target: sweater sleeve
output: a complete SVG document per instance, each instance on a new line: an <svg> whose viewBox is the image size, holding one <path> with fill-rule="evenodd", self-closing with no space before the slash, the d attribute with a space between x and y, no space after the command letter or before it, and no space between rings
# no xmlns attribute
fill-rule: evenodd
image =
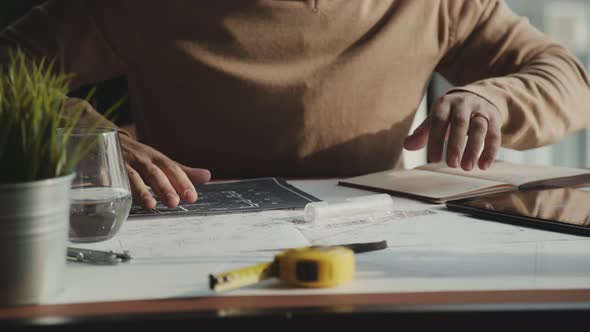
<svg viewBox="0 0 590 332"><path fill-rule="evenodd" d="M7 63L9 50L16 47L21 47L32 59L46 57L56 60L56 69L73 75L70 88L74 89L82 85L101 81L121 75L124 71L124 63L109 44L99 27L89 6L90 1L68 0L52 0L32 9L29 13L6 28L0 34L0 63Z"/></svg>
<svg viewBox="0 0 590 332"><path fill-rule="evenodd" d="M590 86L587 74L577 58L566 49L531 26L527 19L515 15L502 0L442 0L441 11L449 22L449 39L447 51L436 70L457 87L449 91L467 91L480 96L495 105L502 115L502 146L521 150L554 143L572 132L590 127Z"/></svg>

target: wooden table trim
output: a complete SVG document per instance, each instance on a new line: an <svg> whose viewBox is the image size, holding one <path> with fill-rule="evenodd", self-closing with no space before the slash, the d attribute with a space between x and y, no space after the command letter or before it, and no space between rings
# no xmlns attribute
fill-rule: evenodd
<svg viewBox="0 0 590 332"><path fill-rule="evenodd" d="M499 304L540 304L573 303L590 303L590 289L556 289L552 290L479 291L437 292L370 294L313 295L241 296L223 296L151 300L103 302L50 305L35 305L0 308L0 320L33 319L51 317L63 317L70 318L129 315L140 314L169 313L212 312L222 313L243 310L281 309L344 307L413 306L470 305Z"/></svg>

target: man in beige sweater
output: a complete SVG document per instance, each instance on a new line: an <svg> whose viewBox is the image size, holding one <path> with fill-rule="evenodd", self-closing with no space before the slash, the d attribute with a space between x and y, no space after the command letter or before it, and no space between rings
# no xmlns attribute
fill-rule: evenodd
<svg viewBox="0 0 590 332"><path fill-rule="evenodd" d="M194 185L210 180L211 173L219 179L258 176L310 177L315 176L350 176L402 166L402 148L414 150L427 146L430 161L441 161L445 139L448 143L446 163L466 170L489 167L501 146L524 149L548 144L589 125L590 86L584 69L568 51L533 28L527 20L516 16L501 0L264 0L250 1L136 0L102 1L56 0L38 8L2 32L0 57L11 47L22 46L32 56L56 56L61 70L76 74L72 88L126 74L138 140L124 134L120 135L135 198L148 209L156 204L146 188L148 184L168 206L178 205L180 198L191 203L198 198ZM408 137L411 123L432 73L437 71L457 87L436 102L426 120Z"/></svg>

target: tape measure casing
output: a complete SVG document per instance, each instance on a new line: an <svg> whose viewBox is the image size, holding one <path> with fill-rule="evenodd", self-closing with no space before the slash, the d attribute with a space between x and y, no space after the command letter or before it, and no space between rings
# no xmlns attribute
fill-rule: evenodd
<svg viewBox="0 0 590 332"><path fill-rule="evenodd" d="M288 250L276 256L276 260L280 280L289 284L306 287L318 288L338 286L349 281L354 277L355 263L355 259L353 250L340 246L325 246L327 247L304 248L300 248Z"/></svg>

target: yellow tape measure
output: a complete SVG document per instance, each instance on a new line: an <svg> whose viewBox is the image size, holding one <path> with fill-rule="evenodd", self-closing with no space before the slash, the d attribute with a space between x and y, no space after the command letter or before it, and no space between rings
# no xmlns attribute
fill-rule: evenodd
<svg viewBox="0 0 590 332"><path fill-rule="evenodd" d="M333 287L338 286L354 278L355 264L354 250L343 246L327 246L325 247L306 247L287 250L276 255L273 261L215 275L209 275L210 289L217 291L224 291L256 283L269 278L278 277L281 281L291 285L302 287Z"/></svg>

